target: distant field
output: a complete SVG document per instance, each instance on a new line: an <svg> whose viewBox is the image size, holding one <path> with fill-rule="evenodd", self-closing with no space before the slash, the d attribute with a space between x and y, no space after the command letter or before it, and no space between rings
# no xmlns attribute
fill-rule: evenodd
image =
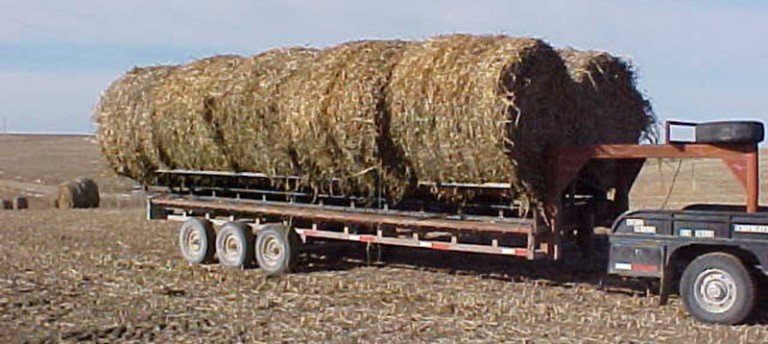
<svg viewBox="0 0 768 344"><path fill-rule="evenodd" d="M745 204L745 193L743 187L725 166L722 161L714 159L666 160L652 159L647 161L630 195L633 208L658 208L679 209L687 205L708 202L730 204ZM760 204L768 206L768 161L760 166L761 190ZM761 155L761 163L768 157L764 150Z"/></svg>
<svg viewBox="0 0 768 344"><path fill-rule="evenodd" d="M267 278L257 269L241 271L212 266L191 266L180 258L176 248L177 224L145 221L140 197L129 195L134 183L114 176L104 164L91 137L0 135L0 198L23 193L33 198L32 210L0 212L0 343L112 342L178 342L201 343L235 342L434 343L464 342L589 343L758 343L768 339L768 305L764 299L752 324L732 327L702 325L686 315L678 298L673 296L670 306L657 307L657 298L641 282L604 277L604 262L583 260L574 253L563 263L529 262L508 258L396 249L385 251L384 264L366 265L364 247L344 244L312 248L302 259L299 272L279 278ZM708 202L741 203L743 192L719 161L684 162L678 170L676 161L649 161L631 195L636 207L680 207L686 204ZM108 203L106 209L78 210L50 209L50 202L58 182L80 176L96 178Z"/></svg>
<svg viewBox="0 0 768 344"><path fill-rule="evenodd" d="M98 182L102 191L106 194L107 204L123 204L125 197L117 197L131 190L133 182L124 178L116 178L113 172L107 168L92 136L16 135L0 135L0 197L10 197L18 193L32 197L36 205L45 206L55 191L55 186L63 181L82 176L93 178ZM708 202L739 204L744 203L744 193L742 187L719 160L664 160L652 159L646 163L631 193L632 208L681 208L689 204ZM768 204L768 185L763 181L761 203ZM768 181L768 162L761 165L761 178Z"/></svg>
<svg viewBox="0 0 768 344"><path fill-rule="evenodd" d="M0 135L0 198L8 199L19 194L30 198L32 207L37 208L51 207L58 186L61 182L80 177L88 177L96 180L102 193L103 204L108 207L117 206L138 205L142 203L129 194L134 184L130 179L116 177L106 165L92 136L68 135Z"/></svg>

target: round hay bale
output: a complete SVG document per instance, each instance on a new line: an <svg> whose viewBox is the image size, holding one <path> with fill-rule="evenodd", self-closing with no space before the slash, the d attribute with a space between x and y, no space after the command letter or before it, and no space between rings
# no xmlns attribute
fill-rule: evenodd
<svg viewBox="0 0 768 344"><path fill-rule="evenodd" d="M218 99L234 94L246 92L252 68L252 59L234 55L222 55L202 59L182 66L169 75L158 85L154 99L154 114L150 127L157 147L167 159L166 164L173 168L212 170L237 170L236 161L232 160L224 145L222 128L218 127L219 117L231 115L216 107Z"/></svg>
<svg viewBox="0 0 768 344"><path fill-rule="evenodd" d="M636 86L635 74L629 62L604 52L596 51L579 51L572 49L561 49L557 51L562 58L572 79L576 84L575 99L578 109L582 112L576 122L579 144L606 143L636 143L642 138L652 138L654 134L652 130L655 118L649 101L645 99Z"/></svg>
<svg viewBox="0 0 768 344"><path fill-rule="evenodd" d="M390 185L397 186L404 184L402 170L396 165L403 161L393 156L394 147L388 134L389 115L386 105L386 90L392 70L409 44L401 41L357 41L343 44L323 50L312 60L294 73L281 88L279 112L286 117L285 130L290 137L292 153L300 170L312 187L320 192L342 194L353 194L371 197L378 191L379 178L391 179Z"/></svg>
<svg viewBox="0 0 768 344"><path fill-rule="evenodd" d="M213 110L214 124L220 129L224 146L236 168L243 171L259 172L275 175L294 175L299 173L289 154L289 138L283 130L285 116L280 114L278 110L279 101L278 90L287 78L313 58L318 53L316 49L295 47L270 50L250 58L250 68L243 88L216 99Z"/></svg>
<svg viewBox="0 0 768 344"><path fill-rule="evenodd" d="M149 182L153 177L151 172L163 163L163 158L155 148L154 141L150 128L153 111L153 101L156 85L176 68L171 66L159 66L155 67L135 68L110 85L108 89L103 93L93 115L93 119L98 125L96 136L101 150L109 165L117 174L131 178L143 183Z"/></svg>
<svg viewBox="0 0 768 344"><path fill-rule="evenodd" d="M656 134L653 129L656 121L649 101L645 99L636 86L635 74L629 62L604 52L596 51L579 51L572 49L561 49L557 51L564 61L570 76L574 82L574 108L580 112L578 121L573 121L575 136L578 140L576 144L620 144L625 143L634 144L643 139L655 142ZM598 189L606 189L613 185L615 163L610 161L591 161L584 169L582 174L583 180Z"/></svg>
<svg viewBox="0 0 768 344"><path fill-rule="evenodd" d="M56 207L61 208L94 208L99 206L99 196L97 184L93 180L86 178L79 178L75 180L64 182L59 185L57 197L55 203Z"/></svg>
<svg viewBox="0 0 768 344"><path fill-rule="evenodd" d="M80 189L83 191L88 208L95 208L99 207L100 203L100 194L99 189L97 184L93 179L81 177L74 180L80 185Z"/></svg>
<svg viewBox="0 0 768 344"><path fill-rule="evenodd" d="M542 200L545 193L544 157L548 147L554 144L569 144L572 136L569 127L572 115L568 109L570 80L560 57L550 46L540 40L502 36L477 36L461 34L437 37L409 47L394 70L389 88L389 98L391 113L391 134L395 143L402 147L419 181L476 183L491 182L510 182L516 194L510 196L536 201ZM459 200L472 195L439 194L443 197L454 197Z"/></svg>
<svg viewBox="0 0 768 344"><path fill-rule="evenodd" d="M12 201L12 208L16 210L28 209L29 207L29 203L27 198L19 195L20 196L15 196Z"/></svg>
<svg viewBox="0 0 768 344"><path fill-rule="evenodd" d="M85 196L82 192L79 187L79 183L72 181L68 181L60 184L58 188L57 199L56 197L55 203L56 207L61 209L74 208L82 208L85 203Z"/></svg>

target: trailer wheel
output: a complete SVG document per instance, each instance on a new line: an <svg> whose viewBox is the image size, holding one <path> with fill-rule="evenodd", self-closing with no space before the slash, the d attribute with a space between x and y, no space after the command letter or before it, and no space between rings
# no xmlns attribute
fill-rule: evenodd
<svg viewBox="0 0 768 344"><path fill-rule="evenodd" d="M232 268L247 268L253 266L254 237L250 227L242 223L236 222L226 222L220 229L216 237L216 255L221 265Z"/></svg>
<svg viewBox="0 0 768 344"><path fill-rule="evenodd" d="M209 221L196 218L190 218L183 223L179 232L179 248L184 259L193 264L207 264L212 263L215 252L214 242L215 238L215 233L213 227Z"/></svg>
<svg viewBox="0 0 768 344"><path fill-rule="evenodd" d="M299 249L299 239L295 231L284 225L265 225L258 234L256 241L255 253L256 259L261 269L269 276L274 276L289 272L294 269L298 257Z"/></svg>
<svg viewBox="0 0 768 344"><path fill-rule="evenodd" d="M683 273L680 284L680 294L687 310L695 318L703 322L730 325L742 322L750 315L755 304L756 288L753 277L738 258L730 254L719 252L701 255L689 264Z"/></svg>

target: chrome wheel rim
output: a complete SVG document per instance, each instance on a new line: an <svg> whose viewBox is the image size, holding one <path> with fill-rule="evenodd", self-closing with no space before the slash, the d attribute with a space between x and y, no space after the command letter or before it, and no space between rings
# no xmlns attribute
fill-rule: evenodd
<svg viewBox="0 0 768 344"><path fill-rule="evenodd" d="M202 239L198 231L190 230L185 234L184 239L184 244L187 250L193 255L197 254L202 251Z"/></svg>
<svg viewBox="0 0 768 344"><path fill-rule="evenodd" d="M237 260L241 254L241 243L233 233L225 233L222 241L221 254L221 258L227 261L232 262Z"/></svg>
<svg viewBox="0 0 768 344"><path fill-rule="evenodd" d="M283 246L278 239L273 236L269 236L264 238L264 240L260 248L263 260L262 264L269 266L274 266L278 265L283 258L285 251Z"/></svg>
<svg viewBox="0 0 768 344"><path fill-rule="evenodd" d="M694 285L694 295L697 303L701 308L710 313L723 313L731 309L735 303L737 296L737 291L736 284L732 276L727 272L720 269L711 268L704 271L697 276Z"/></svg>

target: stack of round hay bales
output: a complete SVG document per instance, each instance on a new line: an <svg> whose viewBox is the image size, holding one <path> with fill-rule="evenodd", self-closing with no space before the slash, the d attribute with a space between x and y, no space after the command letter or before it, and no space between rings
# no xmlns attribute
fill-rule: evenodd
<svg viewBox="0 0 768 344"><path fill-rule="evenodd" d="M217 98L213 105L214 114L213 123L220 131L224 145L224 149L229 155L234 166L240 170L261 172L273 175L294 175L300 173L290 154L290 141L283 129L287 116L278 111L280 103L279 87L296 71L312 60L317 53L316 49L295 47L270 50L252 57L249 62L250 69L242 87L221 97Z"/></svg>
<svg viewBox="0 0 768 344"><path fill-rule="evenodd" d="M544 193L544 156L548 147L554 144L567 144L571 139L569 125L572 118L568 108L568 76L559 55L548 45L540 40L499 36L450 35L438 37L410 47L394 70L389 91L390 110L392 115L391 132L394 142L403 149L419 180L439 182L463 182L467 183L510 182L519 196L533 200L542 200Z"/></svg>
<svg viewBox="0 0 768 344"><path fill-rule="evenodd" d="M160 166L162 162L154 145L151 128L154 109L153 99L157 89L157 85L171 74L175 68L171 66L160 66L156 67L135 68L110 85L101 97L93 116L95 121L98 125L97 138L102 152L110 167L120 175L126 176L145 183L151 180L153 171Z"/></svg>
<svg viewBox="0 0 768 344"><path fill-rule="evenodd" d="M161 167L207 170L250 171L278 175L300 175L316 192L372 196L383 185L390 199L396 202L413 190L416 181L473 183L506 182L514 186L507 196L539 202L545 195L546 151L556 145L611 143L634 143L649 128L653 118L647 102L636 89L631 69L625 62L607 54L554 49L538 39L498 36L446 35L419 42L385 41L362 41L347 43L319 51L302 48L275 49L252 57L226 55L203 59L178 67L137 68L113 84L103 96L95 114L99 127L98 139L109 163L118 172L147 184L154 170ZM475 196L471 193L457 194L440 189L438 196L459 202ZM605 167L593 167L591 173L605 171Z"/></svg>
<svg viewBox="0 0 768 344"><path fill-rule="evenodd" d="M281 89L279 112L287 117L285 131L290 137L293 151L302 174L314 188L326 192L374 196L380 178L386 178L389 184L397 187L404 183L400 159L395 158L388 130L389 115L386 106L386 90L392 70L409 44L401 41L358 41L344 44L323 50L309 63L292 75ZM332 179L337 179L332 183L326 183ZM382 160L387 163L382 167Z"/></svg>
<svg viewBox="0 0 768 344"><path fill-rule="evenodd" d="M86 178L78 178L74 180L65 182L59 185L58 193L55 202L55 206L58 208L95 208L99 206L100 202L100 198L98 186L92 179Z"/></svg>

